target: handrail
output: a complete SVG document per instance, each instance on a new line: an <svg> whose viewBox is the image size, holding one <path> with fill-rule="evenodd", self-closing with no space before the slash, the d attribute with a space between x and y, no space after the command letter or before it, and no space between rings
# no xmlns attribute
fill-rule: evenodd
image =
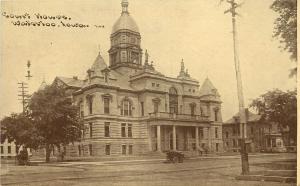
<svg viewBox="0 0 300 186"><path fill-rule="evenodd" d="M174 119L191 120L204 121L208 121L208 116L194 115L184 114L180 114L164 112L156 112L154 113L149 113L149 117L152 118L159 118L170 119Z"/></svg>

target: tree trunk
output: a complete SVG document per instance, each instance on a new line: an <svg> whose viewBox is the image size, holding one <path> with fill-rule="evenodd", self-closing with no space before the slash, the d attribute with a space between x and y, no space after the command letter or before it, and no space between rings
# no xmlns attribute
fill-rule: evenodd
<svg viewBox="0 0 300 186"><path fill-rule="evenodd" d="M46 161L47 163L51 161L50 160L51 149L49 144L46 144Z"/></svg>

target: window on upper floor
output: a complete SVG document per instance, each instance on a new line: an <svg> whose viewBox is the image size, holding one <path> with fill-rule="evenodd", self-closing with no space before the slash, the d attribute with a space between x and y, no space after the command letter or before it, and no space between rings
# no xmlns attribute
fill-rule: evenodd
<svg viewBox="0 0 300 186"><path fill-rule="evenodd" d="M89 123L89 133L91 139L93 136L93 123Z"/></svg>
<svg viewBox="0 0 300 186"><path fill-rule="evenodd" d="M5 153L4 152L4 148L5 147L1 146L1 154Z"/></svg>
<svg viewBox="0 0 300 186"><path fill-rule="evenodd" d="M84 109L83 102L81 99L81 102L80 100L78 104L79 108L79 114L80 118L83 118L84 116Z"/></svg>
<svg viewBox="0 0 300 186"><path fill-rule="evenodd" d="M11 152L11 146L8 146L8 154L12 153Z"/></svg>
<svg viewBox="0 0 300 186"><path fill-rule="evenodd" d="M130 137L131 139L132 135L132 124L128 124L127 131L128 129L128 137Z"/></svg>
<svg viewBox="0 0 300 186"><path fill-rule="evenodd" d="M144 116L144 102L141 102L141 115Z"/></svg>
<svg viewBox="0 0 300 186"><path fill-rule="evenodd" d="M132 116L132 105L130 100L126 99L125 98L122 102L121 109L121 115L126 116Z"/></svg>
<svg viewBox="0 0 300 186"><path fill-rule="evenodd" d="M104 127L105 133L105 137L110 137L110 123L109 122L105 122Z"/></svg>
<svg viewBox="0 0 300 186"><path fill-rule="evenodd" d="M154 106L154 113L157 113L159 110L159 103L157 102L153 102Z"/></svg>
<svg viewBox="0 0 300 186"><path fill-rule="evenodd" d="M196 104L195 103L191 103L190 106L191 111L191 115L194 116L195 114Z"/></svg>
<svg viewBox="0 0 300 186"><path fill-rule="evenodd" d="M108 97L104 97L103 99L104 105L104 114L109 114L110 112L110 99Z"/></svg>
<svg viewBox="0 0 300 186"><path fill-rule="evenodd" d="M227 130L225 134L226 138L228 138L229 134Z"/></svg>
<svg viewBox="0 0 300 186"><path fill-rule="evenodd" d="M215 138L218 139L219 138L218 133L218 128L215 128Z"/></svg>
<svg viewBox="0 0 300 186"><path fill-rule="evenodd" d="M152 87L155 87L155 83L152 83Z"/></svg>
<svg viewBox="0 0 300 186"><path fill-rule="evenodd" d="M214 120L217 121L218 121L219 108L216 107L214 110Z"/></svg>
<svg viewBox="0 0 300 186"><path fill-rule="evenodd" d="M111 149L110 144L106 144L105 149L105 153L106 155L110 155L111 151L110 153Z"/></svg>
<svg viewBox="0 0 300 186"><path fill-rule="evenodd" d="M93 96L89 95L87 97L87 101L89 113L90 114L94 113L93 112Z"/></svg>
<svg viewBox="0 0 300 186"><path fill-rule="evenodd" d="M126 137L126 125L127 124L123 123L121 125L121 137Z"/></svg>
<svg viewBox="0 0 300 186"><path fill-rule="evenodd" d="M203 116L204 116L203 108L201 106L200 108L200 115Z"/></svg>
<svg viewBox="0 0 300 186"><path fill-rule="evenodd" d="M251 133L253 136L254 133L254 129L252 125L251 127Z"/></svg>

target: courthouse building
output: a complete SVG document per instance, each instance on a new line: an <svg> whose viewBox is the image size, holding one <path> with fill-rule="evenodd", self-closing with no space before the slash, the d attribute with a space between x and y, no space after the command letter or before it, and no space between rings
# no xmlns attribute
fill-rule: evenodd
<svg viewBox="0 0 300 186"><path fill-rule="evenodd" d="M214 153L223 150L221 104L220 95L209 79L205 79L202 85L188 73L184 65L184 61L179 58L178 63L182 67L177 77L168 77L158 71L149 60L148 51L141 48L142 38L138 26L128 11L128 1L122 0L122 14L115 23L110 36L111 47L108 51L109 55L109 62L105 61L99 53L92 65L87 71L85 79L57 77L53 83L62 86L71 92L74 103L80 107L80 115L84 122L84 129L81 142L67 146L67 155L85 156L145 154L153 151L162 152L170 150L187 151L195 151L198 146L204 146Z"/></svg>

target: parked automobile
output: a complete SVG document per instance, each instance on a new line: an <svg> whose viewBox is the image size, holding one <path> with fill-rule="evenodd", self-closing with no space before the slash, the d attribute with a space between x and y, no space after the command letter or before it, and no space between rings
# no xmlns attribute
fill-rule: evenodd
<svg viewBox="0 0 300 186"><path fill-rule="evenodd" d="M178 151L170 151L166 152L167 157L166 157L168 161L172 162L173 163L182 163L184 158L184 154L182 152Z"/></svg>

